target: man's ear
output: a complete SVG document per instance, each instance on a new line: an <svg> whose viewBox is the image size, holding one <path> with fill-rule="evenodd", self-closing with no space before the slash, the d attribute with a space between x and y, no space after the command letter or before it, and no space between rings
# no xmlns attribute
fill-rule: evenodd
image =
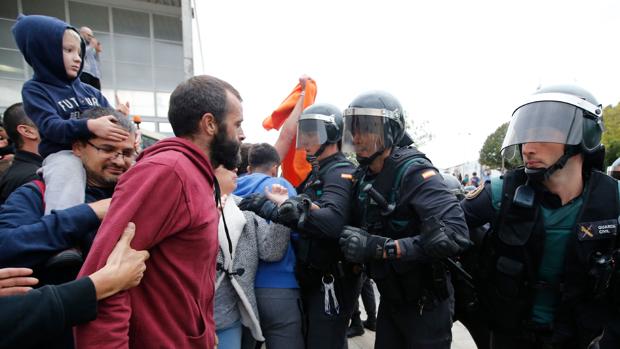
<svg viewBox="0 0 620 349"><path fill-rule="evenodd" d="M205 113L202 117L199 124L200 129L204 132L204 134L211 136L215 136L217 133L217 123L215 118L213 114L209 113Z"/></svg>
<svg viewBox="0 0 620 349"><path fill-rule="evenodd" d="M27 139L34 140L38 139L38 137L37 132L36 132L34 127L29 125L18 125L16 129L20 136Z"/></svg>
<svg viewBox="0 0 620 349"><path fill-rule="evenodd" d="M82 142L78 140L72 143L72 151L74 155L81 158L81 156L83 153L85 146L86 146L85 143Z"/></svg>
<svg viewBox="0 0 620 349"><path fill-rule="evenodd" d="M279 165L275 164L277 165L273 165L273 166L270 170L270 176L273 177L277 177L278 173L278 169Z"/></svg>

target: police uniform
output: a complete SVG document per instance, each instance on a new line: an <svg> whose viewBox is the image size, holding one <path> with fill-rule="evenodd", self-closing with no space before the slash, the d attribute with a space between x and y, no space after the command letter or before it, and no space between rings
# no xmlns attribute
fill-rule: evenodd
<svg viewBox="0 0 620 349"><path fill-rule="evenodd" d="M592 162L600 157L601 111L594 99L587 91L571 86L552 86L538 91L516 110L502 147L504 151L514 146L519 152L524 143L565 143L564 154L549 168L531 168L523 167L507 172L503 177L495 177L472 193L461 204L470 230L490 222L491 228L482 244L477 273L480 297L490 327L492 348L586 348L597 343L608 323L618 317L616 296L620 290L616 287L617 273L614 269L618 246L617 230L620 205L618 181L594 169L603 167ZM559 196L549 191L544 184L557 171L562 170L570 158L581 153L584 157L582 194L563 204Z"/></svg>
<svg viewBox="0 0 620 349"><path fill-rule="evenodd" d="M338 153L319 161L318 177L311 174L297 189L299 193L305 194L321 209L309 211L303 221L297 227L299 237L293 241L297 258L296 273L298 278L307 323L307 348L335 348L340 349L346 346L346 331L360 291L361 283L361 268L357 265L345 261L339 248L338 241L343 226L349 219L352 179L356 167L345 158L342 153Z"/></svg>
<svg viewBox="0 0 620 349"><path fill-rule="evenodd" d="M296 148L306 150L308 163L312 164L312 170L305 180L297 187L298 196L289 198L278 207L259 194L245 199L240 203L239 208L253 210L266 219L289 226L299 234L291 236L296 256L296 275L298 279L305 317L304 331L307 348L328 349L341 349L347 347L346 330L360 292L361 284L361 268L358 264L346 262L337 244L343 227L349 220L352 182L355 166L341 153L335 150L342 137L343 123L341 111L333 105L322 103L317 103L305 109L299 118ZM329 146L333 154L329 155L323 153Z"/></svg>
<svg viewBox="0 0 620 349"><path fill-rule="evenodd" d="M574 344L576 348L585 347L597 336L613 314L610 310L612 302L606 280L610 275L605 271L608 266L604 264L599 267L592 258L599 252L604 257L618 247L616 235L620 210L618 195L618 183L613 179L599 172L590 172L582 195L563 206L558 196L548 191L541 185L535 185L536 198L535 206L529 209L517 207L513 204L515 190L528 179L522 169L509 172L502 178L494 178L461 203L469 227L474 228L487 223L492 223L492 231L487 237L482 275L486 273L481 292L485 302L489 323L494 334L494 348L519 348L529 346Z"/></svg>
<svg viewBox="0 0 620 349"><path fill-rule="evenodd" d="M370 277L376 282L381 297L377 319L375 348L449 348L451 343L451 312L452 292L447 271L442 260L460 250L467 241L467 228L457 199L448 189L442 177L427 158L413 146L404 131L404 115L398 101L386 92L371 92L358 97L345 112L345 130L343 147L352 146L358 155L360 166L356 179L352 216L355 227L346 226L339 241L346 258L353 261L365 260ZM387 151L391 152L379 173L372 173L370 166L376 158ZM368 157L360 157L360 149L372 149L375 153ZM373 144L366 140L378 140Z"/></svg>

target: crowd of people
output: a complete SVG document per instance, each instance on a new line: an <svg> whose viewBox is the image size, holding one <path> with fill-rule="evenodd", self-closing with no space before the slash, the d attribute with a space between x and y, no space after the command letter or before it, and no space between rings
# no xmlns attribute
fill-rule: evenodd
<svg viewBox="0 0 620 349"><path fill-rule="evenodd" d="M426 155L418 150L406 130L405 112L397 98L384 90L361 93L345 109L326 103L307 103L314 81L302 75L275 145L244 143L242 96L231 84L210 75L195 76L179 84L170 96L168 119L175 134L141 151L137 129L128 116L128 103L112 107L98 89L97 53L102 49L88 28L80 31L53 17L20 16L12 30L16 43L35 75L22 87L23 100L4 111L4 126L15 155L0 184L0 348L256 348L347 348L347 338L376 330L375 348L451 348L453 321L460 320L468 329L479 348L620 348L620 285L618 221L620 214L620 186L614 177L603 174L602 107L588 91L572 85L542 87L516 108L502 146L504 156L522 155L524 165L497 177L472 175L459 178L440 172ZM297 177L278 177L280 167L292 151L306 154ZM358 299L361 293L367 318L361 321ZM381 301L375 311L375 284ZM468 184L477 187L465 195ZM620 173L613 164L611 175Z"/></svg>

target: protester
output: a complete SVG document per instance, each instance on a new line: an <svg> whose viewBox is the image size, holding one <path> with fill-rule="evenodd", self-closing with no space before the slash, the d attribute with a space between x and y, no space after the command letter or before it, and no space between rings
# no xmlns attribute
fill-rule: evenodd
<svg viewBox="0 0 620 349"><path fill-rule="evenodd" d="M470 183L470 179L469 174L465 174L461 182L464 187L470 186L471 185Z"/></svg>
<svg viewBox="0 0 620 349"><path fill-rule="evenodd" d="M87 184L85 192L85 202L63 210L55 210L49 214L44 213L45 202L44 194L47 189L46 183L41 181L28 183L14 191L0 209L0 267L28 267L33 269L35 275L44 283L58 283L74 280L81 265L83 255L87 253L100 223L107 211L115 185L121 175L132 165L135 155L133 140L135 130L132 123L124 116L110 108L94 108L83 113L82 117L90 121L113 113L117 122L130 136L124 142L112 142L99 137L86 136L73 142L73 152L87 174ZM68 249L66 253L58 256L58 269L50 259L59 253Z"/></svg>
<svg viewBox="0 0 620 349"><path fill-rule="evenodd" d="M340 244L346 258L353 263L367 263L370 276L377 284L381 297L377 319L375 348L449 348L451 343L451 310L452 298L449 275L440 260L460 253L469 246L467 228L457 200L447 188L442 178L429 160L413 146L411 138L406 134L404 111L398 100L386 91L372 91L357 96L344 112L345 120L343 142L343 150L354 150L360 165L353 196L352 217L353 226L345 226L340 238Z"/></svg>
<svg viewBox="0 0 620 349"><path fill-rule="evenodd" d="M240 147L240 160L237 173L240 178L248 173L248 171L249 150L254 145L250 143L243 143Z"/></svg>
<svg viewBox="0 0 620 349"><path fill-rule="evenodd" d="M262 331L267 347L271 349L304 349L304 344L302 333L302 316L300 306L300 299L299 286L294 274L295 266L295 255L291 243L289 243L284 257L277 261L271 262L260 261L256 274L255 290ZM265 143L252 145L249 151L248 162L248 174L237 179L237 187L234 194L243 198L255 193L263 194L266 188L270 188L275 184L286 187L289 197L297 196L296 191L288 181L281 177L276 177L280 163L280 158L275 147ZM255 341L250 339L248 335L244 332L243 341L243 348L251 349L255 348ZM298 236L293 232L294 237Z"/></svg>
<svg viewBox="0 0 620 349"><path fill-rule="evenodd" d="M618 323L618 290L611 287L617 284L618 273L610 273L613 254L618 248L619 187L617 181L601 173L602 107L588 91L574 85L560 85L540 88L515 110L502 145L502 154L508 158L522 154L524 166L507 172L503 177L495 177L470 195L461 203L470 229L489 223L491 227L482 250L480 271L481 297L486 305L487 323L491 330L491 348L594 348L606 325ZM618 341L608 347L618 348Z"/></svg>
<svg viewBox="0 0 620 349"><path fill-rule="evenodd" d="M149 256L148 251L137 251L129 247L136 231L133 223L129 223L103 268L84 278L57 286L45 286L31 291L31 286L35 286L38 280L30 276L33 271L27 268L10 268L0 269L0 334L0 348L29 348L54 347L60 333L66 333L72 326L95 319L97 312L96 301L138 285L142 279L146 268L145 261Z"/></svg>
<svg viewBox="0 0 620 349"><path fill-rule="evenodd" d="M86 176L80 161L71 151L71 146L74 140L94 135L112 142L121 142L127 139L128 133L116 123L112 115L96 119L84 119L79 116L84 110L99 106L109 107L108 101L98 90L81 82L78 78L83 69L85 46L76 29L62 21L51 17L33 15L19 17L12 30L16 43L25 59L34 71L34 77L25 83L22 89L22 97L26 114L35 122L41 135L40 154L43 158L43 175L47 188L45 192L45 211L47 215L54 209L63 209L83 202Z"/></svg>
<svg viewBox="0 0 620 349"><path fill-rule="evenodd" d="M15 150L13 145L8 137L3 121L0 121L0 176L4 174L8 169L11 165L14 158L14 154Z"/></svg>
<svg viewBox="0 0 620 349"><path fill-rule="evenodd" d="M11 193L20 186L35 179L40 179L36 172L41 166L43 159L38 152L38 146L40 142L40 137L37 128L24 112L22 103L16 103L7 108L4 113L4 120L9 138L16 148L15 156L11 166L0 180L0 204L3 204Z"/></svg>
<svg viewBox="0 0 620 349"><path fill-rule="evenodd" d="M76 327L76 343L79 348L149 348L153 347L210 348L215 347L215 329L213 317L215 273L218 242L217 230L218 214L214 199L220 194L214 191L215 180L212 166L223 165L230 170L237 165L239 146L244 137L241 125L243 118L240 94L231 85L215 77L203 75L190 78L176 87L170 98L168 118L176 137L164 139L144 150L131 170L122 176L116 189L109 212L97 234L97 239L79 275L87 275L103 266L124 226L130 221L135 222L137 230L133 243L134 248L150 250L151 256L147 264L149 271L141 285L127 292L122 292L99 303L99 314L96 321Z"/></svg>
<svg viewBox="0 0 620 349"><path fill-rule="evenodd" d="M262 218L249 211L241 211L236 202L242 199L231 194L236 186L237 174L220 166L214 171L222 194L222 214L218 228L219 250L217 260L218 272L216 284L215 307L214 315L218 340L218 346L222 348L241 348L242 326L248 328L256 340L264 341L254 289L256 272L260 260L270 262L278 261L284 256L289 242L290 229L278 224L269 224ZM283 201L289 197L284 188L284 194L279 197Z"/></svg>
<svg viewBox="0 0 620 349"><path fill-rule="evenodd" d="M473 172L472 175L472 177L470 179L470 185L476 187L478 187L480 184L480 179L477 175L477 172Z"/></svg>
<svg viewBox="0 0 620 349"><path fill-rule="evenodd" d="M100 62L100 55L102 51L101 43L97 40L92 31L89 27L84 26L80 28L79 32L86 45L84 57L84 63L83 70L79 77L81 81L101 91L100 77L101 79Z"/></svg>

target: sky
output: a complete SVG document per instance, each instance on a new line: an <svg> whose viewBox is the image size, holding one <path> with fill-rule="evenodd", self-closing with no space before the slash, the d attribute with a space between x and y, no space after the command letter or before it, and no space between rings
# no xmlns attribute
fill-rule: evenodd
<svg viewBox="0 0 620 349"><path fill-rule="evenodd" d="M360 93L371 90L385 90L398 97L413 125L422 124L433 136L432 140L421 147L438 168L444 168L476 160L485 138L504 122L508 121L521 100L535 91L538 86L559 83L576 83L592 92L603 105L615 105L620 102L620 1L589 0L585 1L564 0L476 1L314 0L305 2L288 0L240 0L218 1L195 0L194 43L194 73L214 75L231 83L242 94L244 113L243 126L248 142L275 142L277 131L264 131L260 124L294 88L302 74L310 75L317 83L318 92L316 101L332 103L344 109Z"/></svg>

